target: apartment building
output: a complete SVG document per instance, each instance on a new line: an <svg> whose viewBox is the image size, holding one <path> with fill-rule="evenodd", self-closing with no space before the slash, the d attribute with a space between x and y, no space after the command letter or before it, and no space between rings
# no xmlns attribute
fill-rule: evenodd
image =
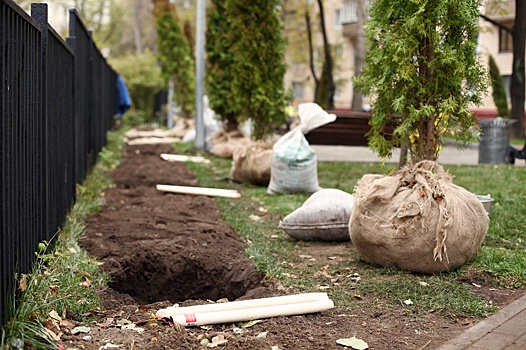
<svg viewBox="0 0 526 350"><path fill-rule="evenodd" d="M350 108L352 99L353 89L351 80L354 75L354 62L357 39L359 32L358 2L362 1L367 8L371 0L324 0L324 9L327 34L329 42L333 47L334 59L338 67L335 72L335 79L338 83L335 99L335 108ZM487 66L489 54L494 56L509 93L509 85L511 80L513 52L512 39L510 34L487 21L481 18L480 22L479 47L477 51L481 58L482 63ZM288 61L289 68L285 77L285 84L293 90L295 101L299 103L313 101L314 91L314 81L308 63L300 64ZM503 0L497 8L492 1L486 1L480 9L482 13L494 20L511 27L513 26L515 14L515 0ZM491 95L491 90L483 99L483 105L475 108L489 116L496 111ZM313 39L317 47L322 47L322 37L318 30ZM319 21L318 16L320 12L316 12L312 20L318 25ZM321 71L321 63L317 62L317 72ZM322 54L315 51L315 58ZM315 11L319 11L316 4L314 6Z"/></svg>

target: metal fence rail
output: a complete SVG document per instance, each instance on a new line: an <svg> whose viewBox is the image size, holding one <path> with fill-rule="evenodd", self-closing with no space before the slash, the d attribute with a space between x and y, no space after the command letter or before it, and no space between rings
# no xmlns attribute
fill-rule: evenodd
<svg viewBox="0 0 526 350"><path fill-rule="evenodd" d="M106 141L106 132L112 127L116 110L116 74L107 64L75 10L70 13L70 36L66 43L49 24L46 4L32 4L30 17L10 0L0 0L0 109L1 113L0 136L0 201L0 325L6 324L9 316L9 299L14 295L16 275L31 272L38 243L44 240L50 240L64 222L66 216L74 201L76 184L82 182Z"/></svg>

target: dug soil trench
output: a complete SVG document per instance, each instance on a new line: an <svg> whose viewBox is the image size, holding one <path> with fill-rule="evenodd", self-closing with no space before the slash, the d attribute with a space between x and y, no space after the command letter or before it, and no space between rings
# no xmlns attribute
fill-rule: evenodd
<svg viewBox="0 0 526 350"><path fill-rule="evenodd" d="M200 304L224 298L229 300L250 299L298 293L288 290L264 278L245 254L245 244L240 235L219 218L221 214L212 197L165 193L156 190L156 184L197 186L196 176L183 163L163 161L160 157L160 153L174 153L170 145L127 146L121 165L110 174L117 186L104 192L105 204L104 209L88 218L86 234L81 243L86 250L102 262L101 268L111 275L110 288L100 291L103 304L102 310L93 310L94 321L80 332L65 332L61 339L64 349L200 349L209 342L220 348L235 349L344 349L335 340L354 337L365 340L371 349L434 349L469 326L469 322L451 320L432 313L416 316L401 308L388 307L381 313L364 309L357 313L351 313L339 307L321 313L265 319L246 328L239 324L229 324L183 328L169 323L166 319L156 320L151 317L157 310L178 303L182 306ZM319 243L308 246L308 253L318 260L337 255L339 249L352 249L351 244L329 245ZM497 300L495 295L487 296L500 304L505 304L516 297L509 293ZM77 315L68 314L72 329L76 324Z"/></svg>

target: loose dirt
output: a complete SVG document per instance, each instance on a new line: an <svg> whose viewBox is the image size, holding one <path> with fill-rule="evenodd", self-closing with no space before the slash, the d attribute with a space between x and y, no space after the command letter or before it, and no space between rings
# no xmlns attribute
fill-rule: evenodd
<svg viewBox="0 0 526 350"><path fill-rule="evenodd" d="M416 317L401 308L388 308L380 313L365 309L351 315L337 306L331 310L313 314L265 319L244 329L241 324L230 324L183 328L170 323L165 319L157 320L151 317L157 310L177 303L182 306L202 304L224 298L231 301L291 294L291 292L260 275L253 263L245 255L243 239L229 225L221 221L220 212L213 199L205 196L164 193L156 190L155 184L198 186L196 177L183 163L163 161L160 157L160 153L175 153L169 145L127 146L121 165L111 174L116 186L103 193L106 203L104 209L88 218L86 235L80 243L88 252L104 263L100 266L113 277L108 288L99 292L103 302L102 309L93 311L94 322L81 332L72 335L71 330L77 323L79 315L68 314L69 329L61 338L64 349L200 349L208 341L224 339L220 349L345 349L335 340L354 337L365 340L371 349L435 349L441 344L472 325L470 320L452 320L430 313ZM476 291L497 305L505 305L518 297L514 291L502 290L481 286ZM330 245L309 245L307 253L320 260L335 255L342 249L352 249L352 244Z"/></svg>

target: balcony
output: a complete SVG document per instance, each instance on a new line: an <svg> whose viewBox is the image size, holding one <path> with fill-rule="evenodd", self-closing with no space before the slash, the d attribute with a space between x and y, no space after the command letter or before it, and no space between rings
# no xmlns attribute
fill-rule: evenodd
<svg viewBox="0 0 526 350"><path fill-rule="evenodd" d="M358 22L350 22L342 24L342 32L343 36L347 38L352 39L356 38L359 28Z"/></svg>

